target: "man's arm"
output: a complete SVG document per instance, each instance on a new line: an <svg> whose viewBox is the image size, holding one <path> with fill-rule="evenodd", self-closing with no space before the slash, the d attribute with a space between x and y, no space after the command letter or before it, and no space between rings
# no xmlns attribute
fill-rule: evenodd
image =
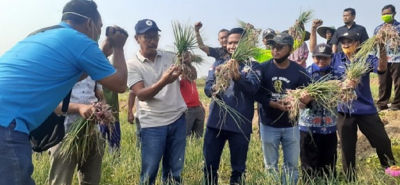
<svg viewBox="0 0 400 185"><path fill-rule="evenodd" d="M136 97L134 93L133 92L133 88L131 88L130 92L129 90L128 105L128 122L132 124L134 123L134 119L133 108L135 104L135 99Z"/></svg>
<svg viewBox="0 0 400 185"><path fill-rule="evenodd" d="M309 48L309 49L312 53L317 44L317 28L323 24L322 20L316 19L315 19L312 24L310 37Z"/></svg>
<svg viewBox="0 0 400 185"><path fill-rule="evenodd" d="M160 80L148 87L145 87L143 81L140 81L134 84L131 88L132 90L133 88L133 93L137 96L139 100L144 101L146 101L154 97L162 88L171 83L175 81L181 74L181 70L182 69L177 66L172 66L167 70L166 70L160 79Z"/></svg>
<svg viewBox="0 0 400 185"><path fill-rule="evenodd" d="M202 23L201 22L197 22L195 25L195 33L197 41L198 47L208 55L210 54L209 51L209 47L204 44L200 34L200 31L199 31L202 26Z"/></svg>
<svg viewBox="0 0 400 185"><path fill-rule="evenodd" d="M86 119L90 117L93 112L93 105L89 105L77 103L69 103L68 109L67 113L72 114L74 114L79 113L81 117L85 118ZM54 112L59 115L63 114L62 110L62 101L57 107Z"/></svg>
<svg viewBox="0 0 400 185"><path fill-rule="evenodd" d="M108 57L107 55L113 54L112 61L113 64L116 71L113 75L104 78L100 80L98 81L107 88L113 91L121 93L125 92L126 88L127 80L127 68L124 54L124 50L123 48L125 44L127 37L128 36L124 34L120 31L116 31L115 34L108 36L105 42L102 47L103 53ZM115 27L118 29L122 29L123 28Z"/></svg>

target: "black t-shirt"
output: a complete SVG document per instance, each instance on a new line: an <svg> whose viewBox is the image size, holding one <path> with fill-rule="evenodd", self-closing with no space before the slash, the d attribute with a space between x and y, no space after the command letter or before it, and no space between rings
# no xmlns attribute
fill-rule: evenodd
<svg viewBox="0 0 400 185"><path fill-rule="evenodd" d="M365 28L365 27L362 26L355 23L349 28L345 25L343 26L338 28L333 35L331 40L330 43L333 44L337 45L337 52L341 52L342 50L341 45L338 40L339 36L343 35L344 33L349 31L351 30L355 32L360 34L360 41L361 43L368 39L369 37L367 32Z"/></svg>
<svg viewBox="0 0 400 185"><path fill-rule="evenodd" d="M261 105L259 109L261 123L266 124L270 126L279 128L288 127L292 127L295 123L290 123L287 112L282 112L281 110L272 108L268 105L270 101L276 101L283 98L286 93L286 89L295 89L299 87L307 85L310 81L307 71L301 66L295 62L291 61L289 67L285 69L279 69L273 62L273 60L271 60L261 64L261 85L259 90L256 96L256 99Z"/></svg>
<svg viewBox="0 0 400 185"><path fill-rule="evenodd" d="M210 56L216 59L217 60L219 60L226 59L226 58L228 55L227 51L225 51L227 50L221 47L217 48L210 47L208 48L209 50L209 55L207 56Z"/></svg>

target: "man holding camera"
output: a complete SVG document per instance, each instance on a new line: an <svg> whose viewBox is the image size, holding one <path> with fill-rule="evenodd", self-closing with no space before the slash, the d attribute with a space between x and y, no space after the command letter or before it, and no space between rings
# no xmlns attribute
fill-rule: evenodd
<svg viewBox="0 0 400 185"><path fill-rule="evenodd" d="M65 5L63 10L62 21L56 28L40 32L26 38L0 57L0 105L0 161L0 184L17 185L30 185L35 184L31 176L33 171L32 152L29 137L30 132L40 126L43 122L72 88L77 81L89 75L94 80L113 91L124 92L126 88L127 72L123 48L127 38L126 32L118 27L113 27L116 31L107 38L103 47L103 51L99 49L97 41L101 33L102 21L96 5L93 1L79 0L72 0ZM103 53L113 53L113 67ZM85 118L90 109L86 109L77 111Z"/></svg>

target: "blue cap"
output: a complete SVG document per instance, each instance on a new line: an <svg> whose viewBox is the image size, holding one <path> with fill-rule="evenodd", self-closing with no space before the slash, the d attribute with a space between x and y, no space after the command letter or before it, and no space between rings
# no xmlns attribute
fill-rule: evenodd
<svg viewBox="0 0 400 185"><path fill-rule="evenodd" d="M149 19L143 19L141 20L140 20L136 23L135 28L136 34L142 34L150 30L152 30L161 31L153 20Z"/></svg>

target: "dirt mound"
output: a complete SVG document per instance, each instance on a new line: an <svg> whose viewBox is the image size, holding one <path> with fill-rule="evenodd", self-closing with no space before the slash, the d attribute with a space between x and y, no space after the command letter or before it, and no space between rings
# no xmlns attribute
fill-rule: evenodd
<svg viewBox="0 0 400 185"><path fill-rule="evenodd" d="M382 111L381 113L380 111L380 116L385 126L385 129L388 135L391 140L395 139L400 140L400 111ZM377 152L372 148L367 138L359 131L358 132L357 152L357 156L362 159L366 158Z"/></svg>

